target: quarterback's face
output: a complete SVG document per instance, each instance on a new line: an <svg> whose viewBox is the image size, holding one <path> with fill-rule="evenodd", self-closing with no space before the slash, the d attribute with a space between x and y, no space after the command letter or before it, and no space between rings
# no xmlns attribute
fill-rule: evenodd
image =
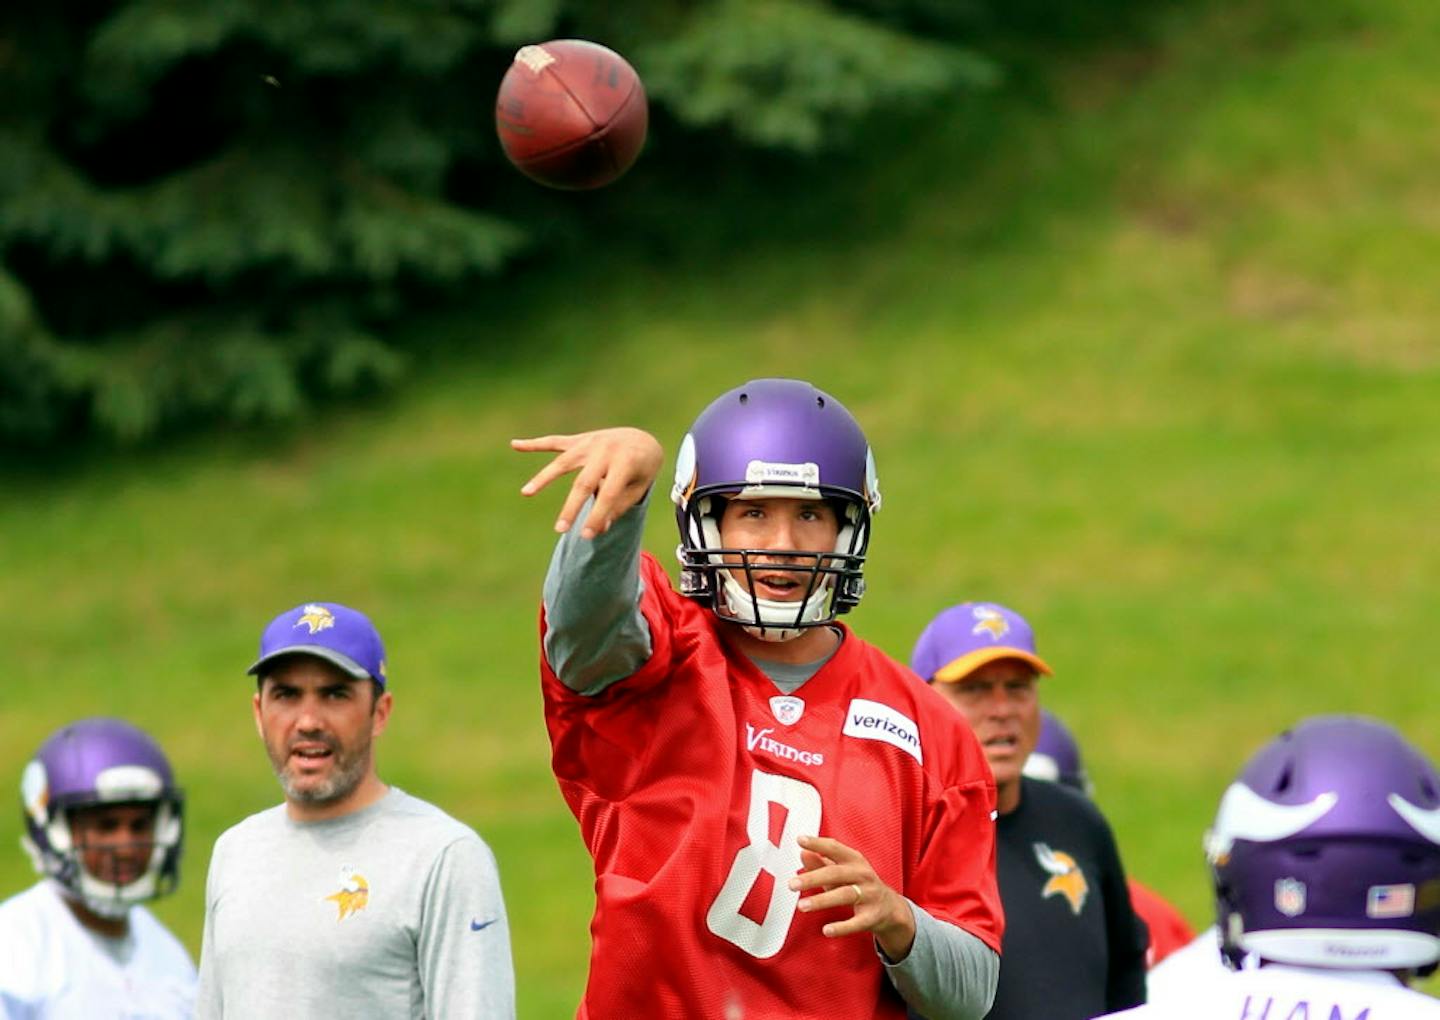
<svg viewBox="0 0 1440 1020"><path fill-rule="evenodd" d="M139 879L146 869L153 850L157 808L154 803L117 803L76 809L70 815L71 837L80 853L84 868L94 879L117 885L126 885Z"/></svg>
<svg viewBox="0 0 1440 1020"><path fill-rule="evenodd" d="M282 661L263 680L253 702L255 720L275 772L290 803L315 816L336 814L361 784L374 778L372 742L385 728L392 702L389 692L377 693L371 681L354 679L326 661L307 655L296 655Z"/></svg>
<svg viewBox="0 0 1440 1020"><path fill-rule="evenodd" d="M1018 806L1020 780L1025 761L1037 744L1040 726L1037 675L1033 667L1019 659L1001 659L984 664L957 682L935 682L932 686L958 709L969 723L983 749L996 781L1001 814Z"/></svg>
<svg viewBox="0 0 1440 1020"><path fill-rule="evenodd" d="M727 502L719 523L721 543L727 548L808 553L833 553L839 532L839 523L834 509L823 500L770 498L766 499L732 499ZM750 557L751 570L733 569L729 572L741 586L759 598L776 601L798 601L805 598L811 579L807 571L777 569L786 565L810 569L817 561L813 556L761 555Z"/></svg>

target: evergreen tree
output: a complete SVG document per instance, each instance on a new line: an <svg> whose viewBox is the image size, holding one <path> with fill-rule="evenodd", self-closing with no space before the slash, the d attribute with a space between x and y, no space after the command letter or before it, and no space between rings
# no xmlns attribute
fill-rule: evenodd
<svg viewBox="0 0 1440 1020"><path fill-rule="evenodd" d="M705 3L565 3L560 0L136 0L59 3L13 4L0 17L0 438L37 444L91 432L131 440L194 420L255 421L293 416L318 394L356 394L391 383L403 372L404 352L393 348L388 328L403 311L509 266L533 239L535 226L504 200L512 178L494 141L492 96L517 44L565 35L601 40L632 58L671 131L720 130L747 146L808 152L833 143L874 110L985 83L992 65L938 33L935 0L844 5L813 0L715 0Z"/></svg>

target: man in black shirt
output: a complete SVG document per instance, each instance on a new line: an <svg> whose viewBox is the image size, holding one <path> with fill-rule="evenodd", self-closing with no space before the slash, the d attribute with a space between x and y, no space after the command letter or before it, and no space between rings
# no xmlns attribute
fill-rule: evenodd
<svg viewBox="0 0 1440 1020"><path fill-rule="evenodd" d="M1040 720L1037 680L1052 669L1037 655L1032 630L1018 613L994 603L971 602L951 607L937 616L921 634L911 658L912 668L966 717L982 745L998 785L997 873L1006 919L998 991L988 1020L1083 1020L1144 1002L1146 929L1135 915L1113 835L1103 816L1088 798L1060 785L1022 776L1023 765L1038 740Z"/></svg>

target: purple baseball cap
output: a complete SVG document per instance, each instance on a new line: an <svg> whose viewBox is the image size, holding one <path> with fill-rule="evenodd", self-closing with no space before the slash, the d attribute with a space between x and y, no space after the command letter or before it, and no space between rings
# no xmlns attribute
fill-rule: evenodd
<svg viewBox="0 0 1440 1020"><path fill-rule="evenodd" d="M260 675L269 664L282 656L293 654L309 654L329 662L356 679L370 679L385 687L387 680L384 647L377 629L363 613L338 603L324 602L308 602L279 614L265 627L260 640L259 658L246 670L249 675Z"/></svg>
<svg viewBox="0 0 1440 1020"><path fill-rule="evenodd" d="M1020 615L1007 607L991 602L965 602L942 611L926 627L917 641L911 656L911 669L927 681L958 682L986 663L1007 658L1019 659L1029 664L1042 674L1051 675L1053 670L1038 656L1032 629Z"/></svg>

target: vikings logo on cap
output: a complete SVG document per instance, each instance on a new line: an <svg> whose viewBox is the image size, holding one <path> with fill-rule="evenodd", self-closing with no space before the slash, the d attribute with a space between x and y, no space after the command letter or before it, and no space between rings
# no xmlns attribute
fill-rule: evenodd
<svg viewBox="0 0 1440 1020"><path fill-rule="evenodd" d="M337 921L341 921L350 916L366 908L368 904L369 885L365 877L347 866L341 870L341 889L323 899L337 903L338 913Z"/></svg>
<svg viewBox="0 0 1440 1020"><path fill-rule="evenodd" d="M297 628L301 626L307 626L311 635L321 631L331 628L335 625L335 618L331 611L322 605L308 604L303 607L302 614L294 625Z"/></svg>
<svg viewBox="0 0 1440 1020"><path fill-rule="evenodd" d="M911 657L911 668L923 679L945 682L959 682L985 664L1003 659L1016 659L1028 664L1040 675L1051 675L1052 669L1037 655L1033 632L1028 623L1016 612L995 602L968 601L946 608L928 623L917 641Z"/></svg>
<svg viewBox="0 0 1440 1020"><path fill-rule="evenodd" d="M387 679L383 643L372 622L361 612L338 603L314 601L284 610L273 618L262 632L258 658L246 671L251 675L259 676L284 655L303 654L326 660L355 679L372 679L384 685Z"/></svg>
<svg viewBox="0 0 1440 1020"><path fill-rule="evenodd" d="M1009 632L1009 626L1003 615L997 610L989 606L978 605L973 608L972 614L976 622L971 631L973 635L988 634L992 639L997 640Z"/></svg>
<svg viewBox="0 0 1440 1020"><path fill-rule="evenodd" d="M1080 914L1088 894L1088 883L1082 870L1072 856L1062 851L1052 850L1047 844L1038 842L1032 845L1037 859L1043 869L1052 876L1042 888L1042 899L1055 895L1061 895L1066 899L1075 915Z"/></svg>

